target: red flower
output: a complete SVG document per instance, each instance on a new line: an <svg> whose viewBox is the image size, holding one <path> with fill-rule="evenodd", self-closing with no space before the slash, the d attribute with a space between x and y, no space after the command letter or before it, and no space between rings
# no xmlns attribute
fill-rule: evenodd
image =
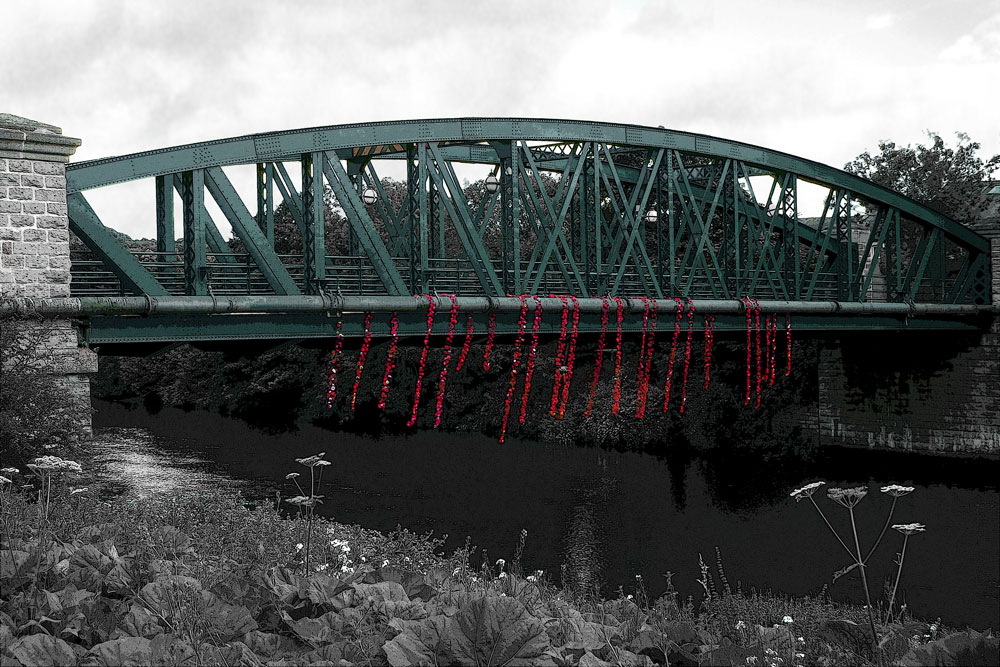
<svg viewBox="0 0 1000 667"><path fill-rule="evenodd" d="M791 315L786 313L786 357L787 361L785 377L790 376L792 365L792 334Z"/></svg>
<svg viewBox="0 0 1000 667"><path fill-rule="evenodd" d="M327 400L327 408L330 409L335 401L337 393L336 385L337 375L339 368L339 362L343 347L344 339L342 328L342 317L338 317L336 328L336 342L331 354L329 370Z"/></svg>
<svg viewBox="0 0 1000 667"><path fill-rule="evenodd" d="M616 342L615 365L613 380L613 393L612 414L617 415L620 410L621 386L622 339L622 326L624 302L618 297L612 297L616 305Z"/></svg>
<svg viewBox="0 0 1000 667"><path fill-rule="evenodd" d="M561 326L560 334L555 362L555 366L553 388L550 404L549 416L554 418L557 414L561 393L560 391L564 377L565 367L565 355L568 319L568 299L564 296L560 296L562 305ZM551 297L555 296L550 294Z"/></svg>
<svg viewBox="0 0 1000 667"><path fill-rule="evenodd" d="M578 326L580 314L579 304L576 296L570 296L573 306L573 311L572 330L567 355L566 364L567 368L565 374L562 384L562 397L558 412L558 418L563 419L568 402L570 388L574 370L576 349L578 337Z"/></svg>
<svg viewBox="0 0 1000 667"><path fill-rule="evenodd" d="M753 312L752 307L752 300L748 297L744 297L740 299L742 300L746 317L746 390L744 406L749 404L751 396L751 370L752 348L752 340L751 333Z"/></svg>
<svg viewBox="0 0 1000 667"><path fill-rule="evenodd" d="M499 442L504 443L513 395L516 387L518 368L520 362L521 350L524 341L526 324L526 313L527 309L526 300L526 295L520 295L521 306L518 324L518 335L516 341L507 393L505 399Z"/></svg>
<svg viewBox="0 0 1000 667"><path fill-rule="evenodd" d="M364 321L364 336L362 345L357 362L355 382L354 382L350 404L350 410L353 412L355 408L356 399L367 355L370 345L372 336L371 329L371 325L373 313L367 311Z"/></svg>
<svg viewBox="0 0 1000 667"><path fill-rule="evenodd" d="M587 406L584 413L584 417L589 417L592 411L599 380L601 374L603 359L605 338L607 330L609 305L606 297L601 297L602 301L601 324L601 328L598 340L594 371Z"/></svg>
<svg viewBox="0 0 1000 667"><path fill-rule="evenodd" d="M495 312L490 312L488 320L488 324L487 339L485 345L482 367L484 371L489 371L491 367L489 361L492 350L494 346L496 323L496 316Z"/></svg>
<svg viewBox="0 0 1000 667"><path fill-rule="evenodd" d="M422 383L425 371L426 361L429 349L436 303L434 297L429 295L423 295L428 302L427 321L427 327L422 351L420 359L413 403L410 417L407 423L408 428L414 426L417 420Z"/></svg>
<svg viewBox="0 0 1000 667"><path fill-rule="evenodd" d="M682 388L682 400L680 408L680 414L684 413L686 402L686 388L688 375L689 371L693 332L693 318L695 310L693 300L688 299L687 334L685 348L685 355Z"/></svg>
<svg viewBox="0 0 1000 667"><path fill-rule="evenodd" d="M532 379L534 371L536 355L539 343L539 333L542 316L542 308L541 301L537 296L533 296L534 305L535 309L532 327L532 339L527 362L519 422L521 424L525 424L528 403Z"/></svg>
<svg viewBox="0 0 1000 667"><path fill-rule="evenodd" d="M704 317L705 333L704 362L704 371L705 377L703 387L705 389L709 388L711 376L711 366L714 342L715 322L715 317L710 315Z"/></svg>
<svg viewBox="0 0 1000 667"><path fill-rule="evenodd" d="M443 353L443 357L442 368L439 377L439 383L435 411L435 415L434 428L437 429L440 424L443 408L448 371L451 360L451 354L453 339L458 317L458 303L455 295L449 294L448 296L451 302L451 306L449 320L449 326Z"/></svg>
<svg viewBox="0 0 1000 667"><path fill-rule="evenodd" d="M681 323L684 313L684 301L678 297L674 297L675 303L675 315L674 328L669 358L666 372L665 389L665 398L663 406L663 413L668 412L670 400L672 384L672 379L676 356L676 351L679 339Z"/></svg>
<svg viewBox="0 0 1000 667"><path fill-rule="evenodd" d="M758 300L753 299L753 305L755 321L755 335L756 343L755 347L756 361L756 400L754 409L760 408L761 394L761 342L760 321L761 309Z"/></svg>
<svg viewBox="0 0 1000 667"><path fill-rule="evenodd" d="M472 339L474 332L475 325L473 316L469 315L467 319L465 337L463 345L455 370L460 371L463 367L470 351Z"/></svg>
<svg viewBox="0 0 1000 667"><path fill-rule="evenodd" d="M378 409L382 410L386 407L390 384L393 372L396 366L396 356L398 348L398 326L399 322L397 313L393 312L391 316L390 325L390 344L388 349L379 402L378 403Z"/></svg>
<svg viewBox="0 0 1000 667"><path fill-rule="evenodd" d="M637 394L636 417L641 419L645 414L653 359L655 351L655 338L657 326L658 308L656 300L643 298L644 305L643 326L643 338L638 373L638 389Z"/></svg>

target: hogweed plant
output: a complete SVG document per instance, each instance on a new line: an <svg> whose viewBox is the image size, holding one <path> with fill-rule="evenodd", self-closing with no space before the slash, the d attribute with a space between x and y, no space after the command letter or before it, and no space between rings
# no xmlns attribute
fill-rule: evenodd
<svg viewBox="0 0 1000 667"><path fill-rule="evenodd" d="M827 497L848 510L851 523L851 534L854 546L853 551L832 525L813 497L816 492L826 482L818 481L793 490L790 494L797 502L808 499L842 547L855 562L833 574L833 582L857 568L862 581L872 638L873 648L877 653L878 635L875 627L872 601L866 571L867 563L878 546L890 525L898 499L913 492L915 487L903 486L895 484L882 487L881 492L892 497L892 502L880 533L872 545L863 556L857 529L854 509L869 492L865 487L839 488L831 488L827 490ZM918 522L909 524L895 524L891 526L904 536L903 546L899 556L896 579L891 592L885 623L888 624L891 617L902 569L906 545L909 536L917 532L924 532L926 527Z"/></svg>
<svg viewBox="0 0 1000 667"><path fill-rule="evenodd" d="M293 472L286 475L286 479L294 482L299 492L297 496L287 499L287 503L297 507L300 519L304 518L306 522L306 531L304 571L308 576L310 563L312 528L316 504L322 504L323 496L318 494L322 479L322 472L324 467L332 464L324 459L325 451L318 454L303 458L297 458L296 462L308 468L310 473L309 490L308 495L298 480L300 473Z"/></svg>

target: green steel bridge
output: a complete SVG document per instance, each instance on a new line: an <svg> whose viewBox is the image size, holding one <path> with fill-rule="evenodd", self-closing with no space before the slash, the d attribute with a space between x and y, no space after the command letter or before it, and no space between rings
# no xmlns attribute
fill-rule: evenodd
<svg viewBox="0 0 1000 667"><path fill-rule="evenodd" d="M361 335L363 312L398 312L401 336L424 334L428 293L446 310L455 294L461 311L475 316L477 332L485 332L487 313L495 315L498 333L516 332L521 294L539 295L546 312L558 310L561 300L546 295L572 295L579 301L581 331L598 329L603 297L620 296L631 314L643 311L643 299L656 299L661 312L675 308L675 298L690 299L699 313L716 315L718 329L743 329L744 296L758 299L764 312L791 313L797 329L982 329L999 309L991 302L990 243L972 230L904 196L836 168L777 151L723 139L661 128L577 121L510 118L463 118L340 125L251 135L70 164L66 172L69 227L87 248L73 253L71 298L35 304L40 311L82 318L85 341L113 349L151 350L171 343L254 339L291 340L331 338L340 318L345 336ZM142 179L155 194L156 246L132 251L102 223L87 194L98 188ZM293 221L301 253L278 253L275 216ZM255 197L242 198L234 184L237 171L255 175ZM806 191L820 197L822 213L807 218L799 211ZM225 241L210 208L232 228L235 243ZM460 183L470 164L482 174L471 186ZM389 316L375 318L374 335L387 335ZM625 330L641 330L641 317L626 317ZM558 333L558 317L549 317L541 331ZM395 184L380 177L379 170L406 175ZM446 333L448 317L439 317L435 332ZM334 209L338 227L323 223ZM184 242L174 242L179 223Z"/></svg>

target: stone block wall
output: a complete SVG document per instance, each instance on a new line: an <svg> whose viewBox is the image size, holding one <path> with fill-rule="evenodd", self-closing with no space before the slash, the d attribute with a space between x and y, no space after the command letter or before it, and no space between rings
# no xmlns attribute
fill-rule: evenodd
<svg viewBox="0 0 1000 667"><path fill-rule="evenodd" d="M59 128L19 117L0 113L0 298L32 298L70 297L69 224L67 214L65 164L81 142L77 139L63 136ZM36 368L47 375L65 399L61 406L52 406L54 417L68 422L66 430L88 438L91 434L91 417L89 375L97 371L96 353L79 345L76 329L69 320L15 321L3 324L17 328L36 351Z"/></svg>

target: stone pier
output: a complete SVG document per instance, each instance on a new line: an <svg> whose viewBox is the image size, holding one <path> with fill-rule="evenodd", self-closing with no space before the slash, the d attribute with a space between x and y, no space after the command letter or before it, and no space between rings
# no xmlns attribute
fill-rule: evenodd
<svg viewBox="0 0 1000 667"><path fill-rule="evenodd" d="M0 298L37 297L69 297L71 282L65 165L82 141L62 135L60 128L0 112ZM4 381L27 377L24 363L26 359L32 381L46 398L43 405L24 406L27 416L35 417L43 410L47 432L59 432L86 438L92 436L89 376L97 371L97 354L79 345L76 327L68 320L13 319L0 323L9 333L4 337L9 349L4 351Z"/></svg>

